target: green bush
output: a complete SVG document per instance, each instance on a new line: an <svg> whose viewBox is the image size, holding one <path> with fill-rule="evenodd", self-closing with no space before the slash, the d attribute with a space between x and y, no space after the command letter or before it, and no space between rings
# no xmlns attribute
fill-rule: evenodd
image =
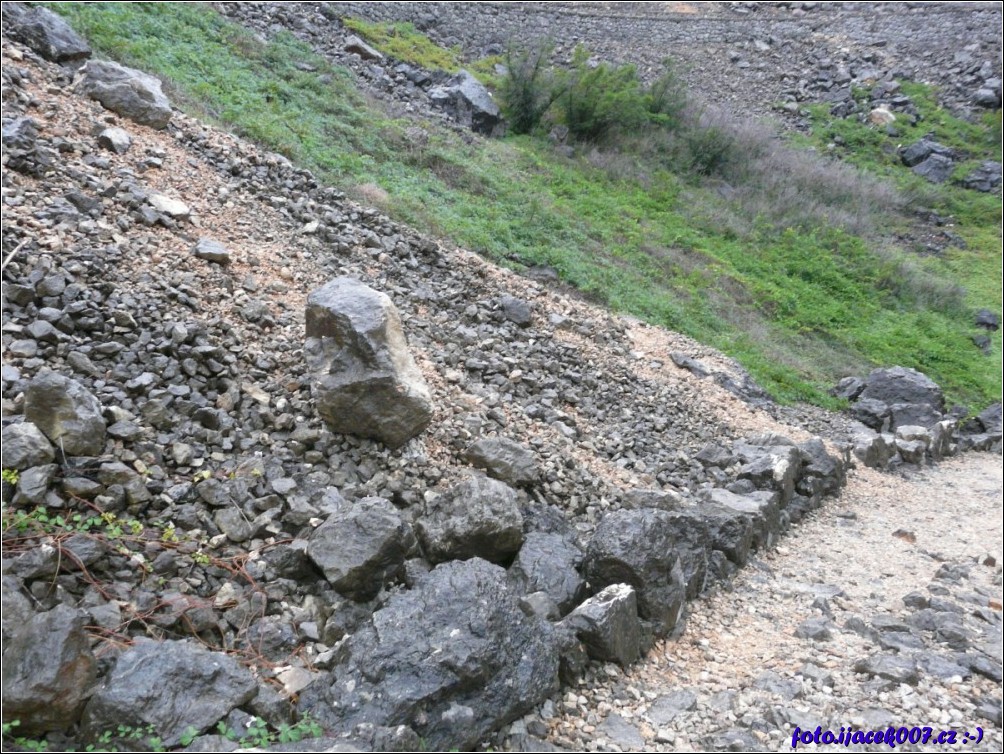
<svg viewBox="0 0 1004 754"><path fill-rule="evenodd" d="M511 46L506 55L507 72L499 91L502 108L507 119L510 132L517 134L532 133L539 125L543 117L563 89L560 78L547 63L552 45L540 42L527 49L518 51Z"/></svg>
<svg viewBox="0 0 1004 754"><path fill-rule="evenodd" d="M618 133L631 133L640 130L648 121L646 96L634 65L612 67L604 63L592 64L588 51L580 46L575 51L567 85L558 100L564 123L573 137L585 141L601 141Z"/></svg>

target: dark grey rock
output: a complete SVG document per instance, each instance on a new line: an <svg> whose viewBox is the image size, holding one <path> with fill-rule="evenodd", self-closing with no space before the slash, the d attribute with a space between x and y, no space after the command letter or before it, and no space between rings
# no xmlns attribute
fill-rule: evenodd
<svg viewBox="0 0 1004 754"><path fill-rule="evenodd" d="M91 56L91 49L83 39L57 14L45 8L33 7L25 13L20 15L11 26L10 32L12 37L26 44L45 59L59 63L64 63L86 59Z"/></svg>
<svg viewBox="0 0 1004 754"><path fill-rule="evenodd" d="M172 116L172 109L169 101L162 91L160 80L143 72L108 61L90 60L81 70L82 78L78 86L81 93L98 101L106 108L137 123L159 129L166 127Z"/></svg>
<svg viewBox="0 0 1004 754"><path fill-rule="evenodd" d="M329 583L340 593L360 602L367 601L376 596L382 588L398 576L406 559L416 544L411 527L389 501L379 498L368 498L352 503L346 503L312 533L306 554L321 569Z"/></svg>
<svg viewBox="0 0 1004 754"><path fill-rule="evenodd" d="M229 251L226 246L219 242L209 238L200 238L194 247L193 252L196 257L207 261L222 265L228 265L232 259Z"/></svg>
<svg viewBox="0 0 1004 754"><path fill-rule="evenodd" d="M508 295L503 295L499 300L502 312L506 319L521 327L528 327L532 322L532 309L529 303L524 300Z"/></svg>
<svg viewBox="0 0 1004 754"><path fill-rule="evenodd" d="M583 644L590 658L605 662L615 662L625 667L636 661L641 655L641 628L638 617L637 601L634 589L626 584L613 584L606 587L571 612L560 625L562 629L572 631Z"/></svg>
<svg viewBox="0 0 1004 754"><path fill-rule="evenodd" d="M231 710L248 702L257 693L257 685L250 672L231 656L208 650L199 644L186 641L155 641L139 637L132 646L119 656L113 668L88 702L83 715L84 736L92 739L105 730L114 730L120 725L144 728L151 725L168 748L178 746L182 735L190 728L202 733L225 717Z"/></svg>
<svg viewBox="0 0 1004 754"><path fill-rule="evenodd" d="M307 304L305 358L308 364L317 411L334 431L374 438L395 449L424 430L432 419L432 404L429 390L408 349L398 312L388 297L351 278L341 277L310 293Z"/></svg>
<svg viewBox="0 0 1004 754"><path fill-rule="evenodd" d="M823 618L809 618L801 623L795 630L795 636L801 638L809 639L815 641L828 641L832 639L834 626L830 620Z"/></svg>
<svg viewBox="0 0 1004 754"><path fill-rule="evenodd" d="M979 424L987 435L1000 439L1002 432L1002 405L997 403L992 405L977 415L976 419Z"/></svg>
<svg viewBox="0 0 1004 754"><path fill-rule="evenodd" d="M883 435L872 432L861 432L853 438L853 453L866 467L885 469L896 452L894 444L888 442Z"/></svg>
<svg viewBox="0 0 1004 754"><path fill-rule="evenodd" d="M627 720L615 712L610 712L601 724L596 727L596 735L607 738L622 751L639 751L644 749L646 744L645 740L638 728Z"/></svg>
<svg viewBox="0 0 1004 754"><path fill-rule="evenodd" d="M753 682L754 687L775 695L779 696L786 701L791 701L801 696L801 683L797 680L783 677L776 673L771 671L767 671L759 675Z"/></svg>
<svg viewBox="0 0 1004 754"><path fill-rule="evenodd" d="M101 406L97 399L78 382L51 371L43 371L29 382L25 394L24 410L26 420L36 425L54 445L68 456L94 456L103 453L107 429L103 420Z"/></svg>
<svg viewBox="0 0 1004 754"><path fill-rule="evenodd" d="M857 661L854 665L855 672L869 674L898 683L902 683L910 685L915 685L920 681L915 662L912 658L898 655L886 654L878 654Z"/></svg>
<svg viewBox="0 0 1004 754"><path fill-rule="evenodd" d="M478 558L438 565L411 590L397 594L346 642L347 661L323 681L316 681L300 695L300 709L334 732L348 732L363 723L384 726L408 724L430 750L467 750L502 725L530 711L557 687L558 653L553 630L546 623L521 612L515 595L507 588L505 570Z"/></svg>
<svg viewBox="0 0 1004 754"><path fill-rule="evenodd" d="M940 154L931 154L927 159L912 168L913 172L923 177L927 180L933 183L943 183L951 177L955 164L951 158Z"/></svg>
<svg viewBox="0 0 1004 754"><path fill-rule="evenodd" d="M3 650L2 691L4 714L7 719L20 719L18 734L37 735L70 727L78 720L97 675L97 662L90 648L90 641L84 629L88 622L85 615L79 611L60 604L48 612L34 615L14 629Z"/></svg>
<svg viewBox="0 0 1004 754"><path fill-rule="evenodd" d="M488 475L515 487L531 486L539 480L540 473L534 453L522 445L508 438L501 437L479 439L466 450L466 458L473 466L486 470Z"/></svg>
<svg viewBox="0 0 1004 754"><path fill-rule="evenodd" d="M780 531L780 512L777 502L779 494L763 491L759 491L744 495L737 495L724 489L711 489L710 494L711 503L721 509L734 511L738 514L747 516L752 526L751 548L755 549L770 548L775 543Z"/></svg>
<svg viewBox="0 0 1004 754"><path fill-rule="evenodd" d="M713 539L703 513L703 508L686 508L671 513L677 552L679 556L686 584L686 598L693 599L702 593L707 585L709 577L709 564Z"/></svg>
<svg viewBox="0 0 1004 754"><path fill-rule="evenodd" d="M850 401L856 400L864 389L865 385L864 381L857 377L852 376L843 378L829 392L832 396Z"/></svg>
<svg viewBox="0 0 1004 754"><path fill-rule="evenodd" d="M55 451L51 444L39 429L31 421L5 426L2 431L3 463L4 468L23 470L33 466L51 463L55 457Z"/></svg>
<svg viewBox="0 0 1004 754"><path fill-rule="evenodd" d="M693 708L697 702L697 696L689 690L681 689L662 696L655 700L644 715L650 721L657 726L666 726L681 714Z"/></svg>
<svg viewBox="0 0 1004 754"><path fill-rule="evenodd" d="M469 72L462 70L450 79L446 84L429 90L429 98L437 105L445 109L458 122L476 132L488 136L501 136L504 131L504 122L501 112L486 88Z"/></svg>
<svg viewBox="0 0 1004 754"><path fill-rule="evenodd" d="M940 156L950 160L952 154L951 150L947 147L928 138L924 138L911 145L900 150L900 158L904 165L908 167L914 168L922 163L933 155Z"/></svg>
<svg viewBox="0 0 1004 754"><path fill-rule="evenodd" d="M118 154L123 154L128 151L132 143L132 139L129 133L123 129L118 127L110 127L101 131L97 138L98 145L103 148Z"/></svg>
<svg viewBox="0 0 1004 754"><path fill-rule="evenodd" d="M891 418L891 412L888 404L880 400L866 397L860 397L851 407L850 412L852 417L874 431L883 433L889 429Z"/></svg>
<svg viewBox="0 0 1004 754"><path fill-rule="evenodd" d="M518 506L516 491L504 483L479 475L475 475L451 488L426 504L425 512L414 524L427 558L434 563L452 559L479 557L495 562L507 561L519 550L523 540L523 519Z"/></svg>
<svg viewBox="0 0 1004 754"><path fill-rule="evenodd" d="M595 590L613 584L629 584L637 592L639 615L653 624L653 630L657 636L664 636L672 630L681 614L685 597L686 583L679 557L675 549L675 526L670 512L651 509L617 511L604 517L597 528L587 550L584 566L585 576Z"/></svg>
<svg viewBox="0 0 1004 754"><path fill-rule="evenodd" d="M748 730L741 728L733 728L715 733L702 739L702 745L706 747L706 751L730 751L737 752L762 750L763 744Z"/></svg>
<svg viewBox="0 0 1004 754"><path fill-rule="evenodd" d="M960 184L967 189L989 193L1000 187L1002 180L1002 163L991 161L985 161L961 179Z"/></svg>
<svg viewBox="0 0 1004 754"><path fill-rule="evenodd" d="M894 430L902 426L918 426L926 428L933 426L944 418L942 413L928 404L922 403L909 403L905 404L893 404L889 405L890 417L890 428Z"/></svg>
<svg viewBox="0 0 1004 754"><path fill-rule="evenodd" d="M897 366L886 369L877 369L871 372L866 380L866 385L859 399L874 399L889 405L896 404L926 404L942 413L944 409L944 398L941 388L931 379L917 370Z"/></svg>
<svg viewBox="0 0 1004 754"><path fill-rule="evenodd" d="M975 325L989 331L997 331L1000 327L1000 319L998 315L987 309L982 309L977 312L975 320Z"/></svg>
<svg viewBox="0 0 1004 754"><path fill-rule="evenodd" d="M509 570L509 578L517 592L526 594L543 591L552 599L562 615L577 605L585 595L585 582L578 570L583 560L583 552L566 537L555 533L531 532L526 535L518 554Z"/></svg>

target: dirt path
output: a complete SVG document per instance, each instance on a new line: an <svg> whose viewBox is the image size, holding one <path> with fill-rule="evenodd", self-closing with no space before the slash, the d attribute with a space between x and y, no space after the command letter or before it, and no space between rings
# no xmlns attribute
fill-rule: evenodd
<svg viewBox="0 0 1004 754"><path fill-rule="evenodd" d="M603 751L652 750L791 750L793 730L857 729L931 727L932 739L927 746L896 745L895 750L1001 750L1001 607L1002 473L1000 456L972 453L903 477L858 468L841 497L790 531L777 548L743 570L728 591L720 591L692 605L683 638L658 645L645 661L625 673L610 665L566 694L549 722L551 742L558 746ZM942 729L958 731L956 746L933 742ZM985 732L979 745L963 739L978 726ZM849 748L893 751L885 744ZM848 750L842 746L802 746L798 748Z"/></svg>

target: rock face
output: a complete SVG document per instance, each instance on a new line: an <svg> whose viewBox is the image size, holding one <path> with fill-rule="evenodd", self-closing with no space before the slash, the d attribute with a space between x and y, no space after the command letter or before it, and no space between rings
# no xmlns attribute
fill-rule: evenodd
<svg viewBox="0 0 1004 754"><path fill-rule="evenodd" d="M432 418L432 403L428 388L408 350L399 315L389 298L354 279L342 277L334 280L310 294L307 304L305 357L312 376L312 389L318 412L334 431L378 439L393 449L425 430Z"/></svg>
<svg viewBox="0 0 1004 754"><path fill-rule="evenodd" d="M504 570L476 557L475 559L438 565L411 590L394 596L347 643L348 661L334 671L327 682L316 682L301 694L300 707L327 728L347 731L362 723L383 726L410 725L430 750L467 750L495 728L530 710L556 688L559 659L552 629L544 621L523 615L506 583Z"/></svg>
<svg viewBox="0 0 1004 754"><path fill-rule="evenodd" d="M144 728L151 724L167 748L179 745L181 737L190 726L202 733L223 718L233 709L251 700L257 692L257 686L250 672L231 657L219 652L211 652L198 644L185 641L157 641L137 638L135 645L123 653L85 708L83 720L86 735L93 736L121 725Z"/></svg>
<svg viewBox="0 0 1004 754"><path fill-rule="evenodd" d="M333 514L312 534L307 554L324 573L325 577L339 593L359 601L366 601L376 596L382 587L400 571L408 554L415 547L415 539L411 529L389 501L379 498L367 498L353 504L345 503L342 510Z"/></svg>
<svg viewBox="0 0 1004 754"><path fill-rule="evenodd" d="M19 719L18 733L33 735L67 728L77 721L97 674L97 662L90 648L90 641L83 628L88 622L85 615L67 606L59 605L48 612L32 616L30 620L14 628L13 636L5 643L3 655L3 694L4 720Z"/></svg>
<svg viewBox="0 0 1004 754"><path fill-rule="evenodd" d="M427 558L432 562L477 557L496 562L509 560L519 549L523 541L523 518L520 512L515 491L503 483L480 475L476 475L456 485L427 504L424 515L416 521L415 525Z"/></svg>
<svg viewBox="0 0 1004 754"><path fill-rule="evenodd" d="M96 398L78 382L51 371L39 373L28 385L25 395L25 419L39 428L53 444L67 455L76 456L93 456L103 453L107 428L101 414L101 406Z"/></svg>
<svg viewBox="0 0 1004 754"><path fill-rule="evenodd" d="M155 128L165 128L172 116L172 109L169 101L162 91L160 80L143 72L108 61L98 61L90 60L82 70L83 77L79 85L82 93L100 102L104 107L137 123Z"/></svg>
<svg viewBox="0 0 1004 754"><path fill-rule="evenodd" d="M448 81L445 85L430 89L429 95L433 102L447 110L460 123L483 135L490 136L500 136L505 131L501 112L488 91L471 73L462 70Z"/></svg>
<svg viewBox="0 0 1004 754"><path fill-rule="evenodd" d="M667 635L676 624L683 607L686 583L680 560L675 548L674 521L671 513L652 508L610 513L601 521L587 550L585 562L585 575L594 589L620 583L631 585L637 593L639 616L652 622L652 627L657 636Z"/></svg>
<svg viewBox="0 0 1004 754"><path fill-rule="evenodd" d="M91 50L87 43L59 16L46 8L34 7L25 12L16 14L11 30L12 36L27 45L44 58L59 63L65 63L85 59L91 56Z"/></svg>
<svg viewBox="0 0 1004 754"><path fill-rule="evenodd" d="M852 407L852 415L867 426L877 431L890 431L901 425L918 425L929 427L943 418L944 398L940 387L931 379L917 370L897 366L891 368L873 370L865 381L865 385Z"/></svg>

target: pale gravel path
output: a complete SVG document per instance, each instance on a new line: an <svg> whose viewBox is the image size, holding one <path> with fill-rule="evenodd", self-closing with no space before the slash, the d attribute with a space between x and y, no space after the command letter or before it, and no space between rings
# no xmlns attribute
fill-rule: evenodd
<svg viewBox="0 0 1004 754"><path fill-rule="evenodd" d="M854 616L869 623L879 615L903 619L911 614L901 599L910 592L927 590L942 563L971 565L969 577L949 586L951 597L966 604L965 626L979 632L973 644L987 644L999 664L1002 530L1002 464L998 455L971 453L904 476L860 468L852 472L845 491L788 533L777 548L743 569L729 591L720 591L690 606L686 631L680 640L659 644L647 658L624 674L612 666L599 669L576 688L566 691L548 724L553 745L594 750L702 750L716 733L744 728L764 750L791 751L792 727L890 724L966 730L980 724L986 733L981 745L931 746L912 750L1001 751L1002 739L999 723L982 718L977 707L1001 708L1001 685L984 677L939 679L924 673L916 686L882 682L852 670L856 660L885 650L844 626ZM824 617L812 602L823 597L835 623L832 640L815 642L794 636L795 628L808 617ZM683 689L695 694L695 705L667 721L654 702ZM997 616L994 629L971 614L981 603ZM806 662L824 668L825 682L810 681L802 672ZM947 656L952 652L929 641L925 653ZM888 747L853 746L849 750L893 750ZM764 688L779 678L782 691ZM847 751L844 747L806 747ZM728 737L716 743L725 748Z"/></svg>

